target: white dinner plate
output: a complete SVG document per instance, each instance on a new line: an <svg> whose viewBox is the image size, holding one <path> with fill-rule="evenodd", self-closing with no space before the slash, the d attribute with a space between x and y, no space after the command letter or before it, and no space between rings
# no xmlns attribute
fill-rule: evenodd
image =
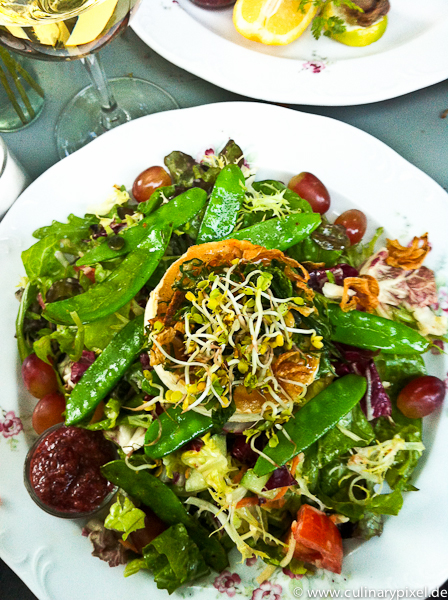
<svg viewBox="0 0 448 600"><path fill-rule="evenodd" d="M107 198L114 183L130 188L136 175L152 164L163 164L163 157L175 148L199 157L210 147L220 149L230 137L243 147L250 164L259 168L259 177L273 177L288 181L291 175L303 170L314 172L330 189L333 214L355 205L368 213L371 232L377 224L383 224L388 234L403 242L428 230L433 249L427 261L443 284L447 278L447 251L448 195L431 179L372 136L337 121L260 103L223 103L151 115L114 129L49 169L24 192L0 224L0 387L0 555L41 600L115 600L146 598L162 600L168 597L165 591L157 591L150 575L142 572L125 580L122 567L112 568L91 555L90 542L82 536L80 523L55 518L39 509L29 497L21 480L25 455L34 438L29 419L36 401L23 389L14 335L14 322L19 304L13 294L24 272L19 255L34 242L32 231L55 220L64 221L70 212L82 216L88 207ZM407 494L400 516L388 519L382 537L371 540L345 558L342 576L324 575L294 581L280 572L259 592L254 578L260 574L263 565L239 565L235 555L229 572L216 579L216 575L184 592L200 600L227 599L235 593L256 600L284 600L294 597L295 588L333 587L353 591L361 588L432 589L448 578L448 463L447 458L448 422L446 405L439 414L426 418L424 432L425 453L417 473L416 484L421 491ZM431 357L430 372L445 379L447 368L443 356ZM448 289L441 288L443 307L448 311Z"/></svg>
<svg viewBox="0 0 448 600"><path fill-rule="evenodd" d="M363 104L393 98L438 83L448 77L448 2L444 0L391 0L388 29L379 41L364 48L353 48L338 43L323 36L316 42L309 29L296 41L286 46L268 46L245 39L235 29L232 22L233 7L220 10L209 10L197 7L189 0L143 0L131 26L142 40L169 61L206 80L230 91L254 98L283 103L331 106Z"/></svg>

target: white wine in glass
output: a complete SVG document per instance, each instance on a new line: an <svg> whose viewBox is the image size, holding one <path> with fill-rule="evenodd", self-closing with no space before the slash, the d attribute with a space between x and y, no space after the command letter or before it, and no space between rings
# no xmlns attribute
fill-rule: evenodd
<svg viewBox="0 0 448 600"><path fill-rule="evenodd" d="M138 0L0 0L0 44L12 50L41 60L58 61L81 59L88 71L93 84L80 92L68 105L59 118L56 134L58 150L61 157L68 155L111 128L137 117L178 107L176 101L161 88L143 80L127 77L107 81L95 53L127 27L131 16L138 4Z"/></svg>

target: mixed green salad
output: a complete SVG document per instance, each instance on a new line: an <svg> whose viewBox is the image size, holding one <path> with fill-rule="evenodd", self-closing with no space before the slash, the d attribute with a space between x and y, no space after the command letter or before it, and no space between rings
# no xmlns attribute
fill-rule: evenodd
<svg viewBox="0 0 448 600"><path fill-rule="evenodd" d="M102 467L102 475L120 489L105 519L93 519L84 530L94 545L94 554L114 565L125 564L125 577L142 570L150 570L158 586L170 592L212 571L222 572L228 565L228 553L235 547L243 560L256 556L266 563L265 580L280 566L295 574L312 574L317 567L341 573L343 554L342 538L368 539L382 534L384 515L398 515L406 492L416 492L411 476L424 450L421 418L439 407L444 398L444 383L426 373L422 353L443 347L448 322L438 314L434 273L422 264L430 248L426 234L405 245L383 238L381 229L365 244L366 218L358 209L345 212L333 224L325 215L331 203L327 189L315 176L304 172L286 184L272 180L258 181L238 145L231 139L219 153L209 150L198 160L178 150L165 157L166 170L153 166L136 178L132 193L117 185L108 200L81 218L73 215L33 232L38 241L21 255L26 273L18 293L17 338L26 387L40 399L32 422L38 434L64 419L66 425L101 432L117 446L118 458Z"/></svg>

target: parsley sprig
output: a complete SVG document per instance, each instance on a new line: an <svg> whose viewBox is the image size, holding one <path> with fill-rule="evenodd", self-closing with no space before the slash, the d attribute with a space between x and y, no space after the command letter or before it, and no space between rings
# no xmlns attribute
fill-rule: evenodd
<svg viewBox="0 0 448 600"><path fill-rule="evenodd" d="M336 34L340 34L346 31L345 21L341 17L335 16L328 17L324 16L324 10L326 6L332 3L334 6L339 7L343 5L349 8L363 12L361 8L351 0L311 0L313 4L314 6L318 7L319 11L313 20L311 28L312 33L315 39L319 39L322 34L329 37ZM305 13L306 8L309 4L310 0L299 0L299 10L303 13Z"/></svg>

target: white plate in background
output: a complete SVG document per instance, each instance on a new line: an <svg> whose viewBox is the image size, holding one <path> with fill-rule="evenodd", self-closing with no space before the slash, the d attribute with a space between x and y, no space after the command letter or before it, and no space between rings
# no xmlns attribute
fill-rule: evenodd
<svg viewBox="0 0 448 600"><path fill-rule="evenodd" d="M172 63L224 89L253 98L283 103L329 106L358 105L393 98L437 83L448 78L448 4L445 0L391 0L388 29L378 42L364 48L351 48L323 36L316 42L309 29L297 40L286 46L268 46L245 39L235 29L232 22L233 7L217 10L200 8L188 0L143 0L131 24L132 28L144 42Z"/></svg>

